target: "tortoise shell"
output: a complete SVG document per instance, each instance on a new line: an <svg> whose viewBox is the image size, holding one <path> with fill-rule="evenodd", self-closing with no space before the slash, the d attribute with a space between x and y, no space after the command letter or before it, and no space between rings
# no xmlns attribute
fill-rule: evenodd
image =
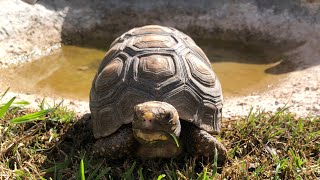
<svg viewBox="0 0 320 180"><path fill-rule="evenodd" d="M209 60L203 52L190 37L173 28L153 25L149 25L131 30L118 37L111 45L100 65L92 84L90 95L90 108L92 115L94 136L97 138L108 136L117 130L121 125L131 123L133 119L133 107L138 104L148 101L163 101L169 103L175 107L179 113L180 119L191 122L200 128L209 132L218 132L220 128L222 104L222 92L220 82L213 71Z"/></svg>

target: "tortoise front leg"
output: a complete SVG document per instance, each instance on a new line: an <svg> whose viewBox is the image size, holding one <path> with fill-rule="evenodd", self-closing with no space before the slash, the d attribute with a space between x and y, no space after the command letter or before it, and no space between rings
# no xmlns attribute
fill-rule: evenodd
<svg viewBox="0 0 320 180"><path fill-rule="evenodd" d="M208 159L210 160L208 161L213 161L215 152L215 148L217 148L218 156L218 165L223 166L225 162L226 158L227 151L223 144L220 142L210 134L207 132L199 128L192 124L187 122L183 122L182 127L181 135L181 139L185 145L185 147L186 151L196 157L204 157Z"/></svg>
<svg viewBox="0 0 320 180"><path fill-rule="evenodd" d="M132 156L136 150L137 143L138 143L134 138L131 125L124 125L114 133L109 136L102 138L98 139L94 145L93 148L93 152L95 155L103 157L109 159L120 159L125 157Z"/></svg>

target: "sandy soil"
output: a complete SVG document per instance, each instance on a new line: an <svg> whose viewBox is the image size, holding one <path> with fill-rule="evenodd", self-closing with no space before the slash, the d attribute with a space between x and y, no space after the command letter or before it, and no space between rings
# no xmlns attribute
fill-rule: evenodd
<svg viewBox="0 0 320 180"><path fill-rule="evenodd" d="M320 116L320 90L319 86L320 78L320 66L318 65L307 69L290 73L288 77L284 79L282 83L274 87L269 87L269 89L264 92L258 94L232 98L225 99L224 108L224 117L227 118L234 116L242 116L247 115L251 108L253 108L256 110L262 110L274 112L284 107L289 107L288 111L292 112L301 117L314 116Z"/></svg>

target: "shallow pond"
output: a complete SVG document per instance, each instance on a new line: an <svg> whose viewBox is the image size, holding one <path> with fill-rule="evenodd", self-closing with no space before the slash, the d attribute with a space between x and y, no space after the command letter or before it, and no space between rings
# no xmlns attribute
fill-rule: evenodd
<svg viewBox="0 0 320 180"><path fill-rule="evenodd" d="M11 87L12 90L20 92L42 94L50 96L62 97L87 100L92 80L96 72L98 66L106 51L106 50L66 45L63 45L60 51L46 57L22 65L0 70L2 84L6 87ZM260 48L245 46L240 44L215 41L207 41L195 40L205 52L212 63L212 67L220 79L223 89L223 93L225 97L246 95L265 90L271 85L276 85L284 75L269 74L264 71L279 64L279 59L275 59L265 53L264 48Z"/></svg>

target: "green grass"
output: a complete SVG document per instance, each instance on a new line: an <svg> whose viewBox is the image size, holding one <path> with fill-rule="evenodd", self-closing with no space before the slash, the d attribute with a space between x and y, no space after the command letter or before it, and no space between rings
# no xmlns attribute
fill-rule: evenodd
<svg viewBox="0 0 320 180"><path fill-rule="evenodd" d="M197 179L202 180L219 179L316 179L320 177L320 117L301 118L297 117L283 109L276 113L254 112L238 120L225 120L219 137L228 149L228 161L223 169L217 167L217 159L207 165L190 157L183 157L179 159L161 159L144 161L137 159L128 159L116 162L105 159L97 159L91 155L92 135L83 133L83 137L74 137L74 131L82 131L85 127L76 124L79 119L74 112L69 110L61 104L45 107L44 100L39 106L38 110L25 109L26 102L18 103L15 99L5 102L1 102L4 93L0 97L0 142L0 179L84 179L88 180L103 179L168 179L172 180L179 179ZM84 138L89 139L84 142Z"/></svg>

